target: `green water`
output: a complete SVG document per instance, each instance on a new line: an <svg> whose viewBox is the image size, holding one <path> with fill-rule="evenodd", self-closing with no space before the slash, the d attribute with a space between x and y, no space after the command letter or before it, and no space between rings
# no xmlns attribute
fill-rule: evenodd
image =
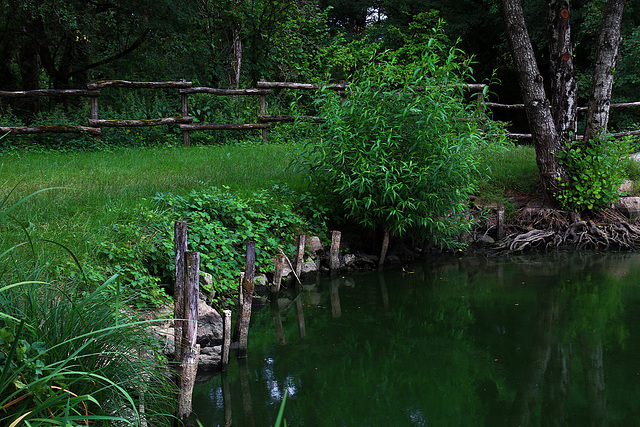
<svg viewBox="0 0 640 427"><path fill-rule="evenodd" d="M285 391L289 394L284 411L288 426L589 426L640 426L640 254L558 254L515 258L450 257L436 256L404 268L388 268L381 272L359 273L306 281L301 293L280 294L280 300L255 311L249 337L248 359L240 363L233 358L226 374L202 379L194 391L194 411L203 426L273 426Z"/></svg>

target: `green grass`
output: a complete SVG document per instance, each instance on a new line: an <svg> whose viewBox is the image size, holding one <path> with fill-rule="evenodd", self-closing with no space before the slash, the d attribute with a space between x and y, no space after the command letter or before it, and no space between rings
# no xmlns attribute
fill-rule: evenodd
<svg viewBox="0 0 640 427"><path fill-rule="evenodd" d="M512 146L506 149L489 150L483 157L484 164L490 169L489 177L480 183L477 195L482 203L504 203L508 201L507 194L533 194L536 190L538 179L538 173L534 148L530 146Z"/></svg>
<svg viewBox="0 0 640 427"><path fill-rule="evenodd" d="M275 184L286 184L294 189L302 187L302 178L291 172L288 167L294 152L294 145L261 145L208 146L147 149L125 149L105 152L37 153L12 154L0 157L0 197L4 197L13 191L9 204L27 195L44 188L56 188L33 197L14 212L14 216L21 220L34 238L54 240L68 247L82 260L90 259L97 243L106 239L111 224L124 221L135 221L136 207L153 205L152 198L159 192L185 195L195 189L228 186L233 193L247 194L271 187ZM24 233L16 226L4 233L0 237L1 246L9 247L24 239ZM67 256L63 250L52 246L46 256L56 259ZM48 258L39 261L46 264Z"/></svg>

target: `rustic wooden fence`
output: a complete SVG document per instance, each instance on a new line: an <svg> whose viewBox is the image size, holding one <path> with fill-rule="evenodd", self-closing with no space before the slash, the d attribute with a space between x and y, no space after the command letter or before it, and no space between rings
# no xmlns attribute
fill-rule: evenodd
<svg viewBox="0 0 640 427"><path fill-rule="evenodd" d="M223 89L207 87L193 87L190 81L142 82L119 80L107 80L88 83L86 89L43 89L27 91L0 91L0 98L53 97L89 97L91 105L90 116L87 126L70 124L35 126L0 126L0 132L4 134L71 133L87 134L99 138L104 127L141 127L177 124L182 133L184 146L190 146L190 131L241 130L261 130L264 143L268 138L268 130L273 123L300 120L315 122L322 122L324 118L315 116L271 115L267 113L267 97L273 93L272 89L318 90L322 85L300 83L259 81L256 88L240 89ZM101 119L99 115L100 90L112 87L138 89L177 89L181 102L181 115L174 117L162 117L150 119L137 119L123 120ZM194 119L189 113L189 98L190 94L208 94L216 96L259 96L259 112L254 123L193 123ZM477 92L478 107L482 110L486 107L497 109L524 110L524 104L503 104L486 101L483 97L484 84L467 84L465 88ZM344 102L348 94L348 82L323 86L338 92ZM611 108L640 107L640 102L611 104ZM614 133L613 137L623 137L629 135L640 135L640 130ZM532 134L518 133L509 133L508 136L515 138L531 138ZM578 107L579 112L586 111L587 107Z"/></svg>

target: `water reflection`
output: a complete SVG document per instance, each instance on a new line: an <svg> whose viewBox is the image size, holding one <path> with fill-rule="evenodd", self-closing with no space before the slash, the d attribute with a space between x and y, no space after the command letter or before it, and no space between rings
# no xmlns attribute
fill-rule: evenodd
<svg viewBox="0 0 640 427"><path fill-rule="evenodd" d="M272 302L269 309L254 313L248 361L230 364L227 376L213 378L197 387L194 393L195 410L203 426L232 425L272 425L286 389L289 395L285 413L289 425L342 426L380 425L577 426L634 425L640 410L640 363L637 358L640 308L640 289L636 281L640 271L639 255L557 254L545 256L501 259L439 257L407 268L314 281Z"/></svg>

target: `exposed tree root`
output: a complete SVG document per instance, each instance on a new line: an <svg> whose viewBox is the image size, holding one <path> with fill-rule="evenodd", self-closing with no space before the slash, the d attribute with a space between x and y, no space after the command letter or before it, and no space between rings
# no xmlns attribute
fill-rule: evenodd
<svg viewBox="0 0 640 427"><path fill-rule="evenodd" d="M527 208L520 211L517 217L511 223L505 225L506 237L496 242L489 251L498 254L519 253L530 250L562 249L619 250L640 250L640 228L635 221L630 221L613 209L607 211L585 214L583 218L578 213L551 209L535 209ZM495 216L491 216L484 225L477 228L474 233L475 240L479 241L484 236L495 234Z"/></svg>

